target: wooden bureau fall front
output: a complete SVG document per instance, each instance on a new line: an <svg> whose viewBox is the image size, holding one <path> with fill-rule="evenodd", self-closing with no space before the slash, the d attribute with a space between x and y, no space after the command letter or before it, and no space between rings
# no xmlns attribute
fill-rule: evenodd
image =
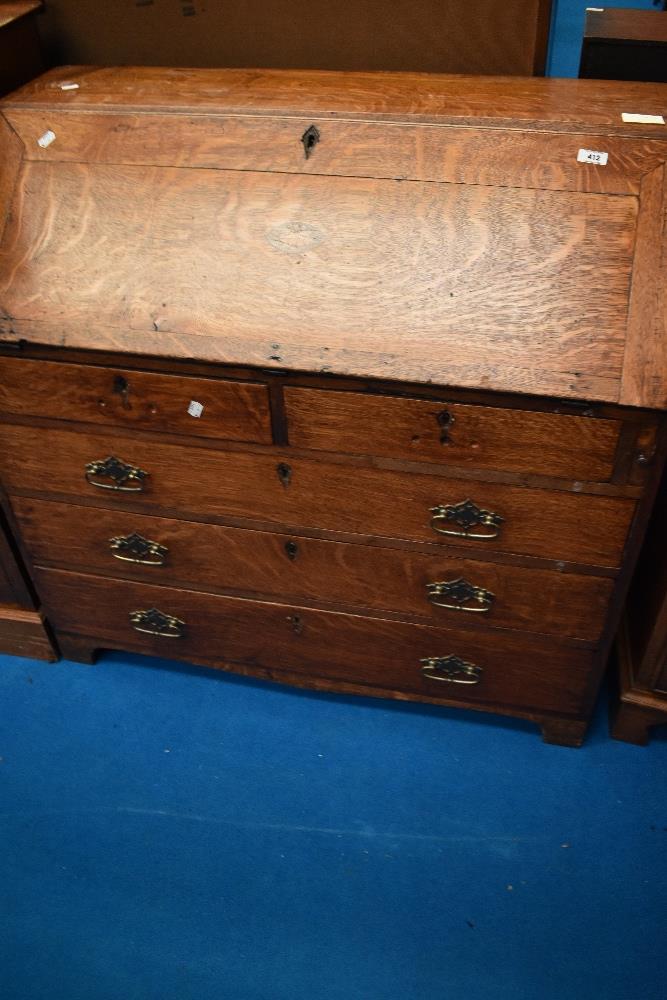
<svg viewBox="0 0 667 1000"><path fill-rule="evenodd" d="M367 74L71 68L51 72L0 104L0 474L7 511L62 654L82 661L107 648L167 656L302 686L476 708L535 720L548 741L578 745L584 735L665 459L667 386L665 192L667 87L593 82ZM624 122L624 112L654 117L652 122Z"/></svg>

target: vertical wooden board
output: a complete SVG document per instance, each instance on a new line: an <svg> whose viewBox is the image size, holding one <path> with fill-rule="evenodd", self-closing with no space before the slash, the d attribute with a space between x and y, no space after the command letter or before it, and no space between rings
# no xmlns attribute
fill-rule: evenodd
<svg viewBox="0 0 667 1000"><path fill-rule="evenodd" d="M667 279L667 248L665 242L667 223L667 203L665 195L665 164L646 175L642 180L631 293L621 391L619 402L624 404L660 408L667 408L667 298L665 290Z"/></svg>
<svg viewBox="0 0 667 1000"><path fill-rule="evenodd" d="M17 180L23 152L23 145L6 120L4 116L0 114L0 241L5 228Z"/></svg>

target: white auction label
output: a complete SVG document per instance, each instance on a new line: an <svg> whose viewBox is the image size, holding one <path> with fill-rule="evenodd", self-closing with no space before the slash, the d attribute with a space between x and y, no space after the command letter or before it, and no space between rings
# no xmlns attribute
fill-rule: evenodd
<svg viewBox="0 0 667 1000"><path fill-rule="evenodd" d="M577 161L581 163L589 163L602 166L607 164L608 160L608 153L604 151L597 151L580 148L577 155Z"/></svg>
<svg viewBox="0 0 667 1000"><path fill-rule="evenodd" d="M187 410L188 414L195 418L199 418L203 412L204 406L200 402L192 400L189 404Z"/></svg>
<svg viewBox="0 0 667 1000"><path fill-rule="evenodd" d="M661 115L640 114L634 113L621 113L622 121L626 123L649 124L654 124L665 125L665 118Z"/></svg>

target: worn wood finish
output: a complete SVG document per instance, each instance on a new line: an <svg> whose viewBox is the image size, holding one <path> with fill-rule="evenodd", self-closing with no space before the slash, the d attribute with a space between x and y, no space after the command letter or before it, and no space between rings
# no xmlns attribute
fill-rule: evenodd
<svg viewBox="0 0 667 1000"><path fill-rule="evenodd" d="M665 161L663 141L605 137L605 149L610 156L605 168L577 161L578 149L598 143L595 137L585 133L543 136L539 133L434 126L355 121L337 121L327 117L283 118L207 115L189 116L179 120L179 147L173 148L173 115L140 113L94 115L68 110L6 110L5 117L25 145L25 158L30 161L159 166L343 176L506 186L614 194L639 194L642 176ZM315 123L321 139L313 155L305 161L301 136ZM45 149L35 141L49 129L57 135L56 141Z"/></svg>
<svg viewBox="0 0 667 1000"><path fill-rule="evenodd" d="M290 445L317 450L377 455L458 466L463 465L576 479L609 480L613 471L620 426L618 422L566 415L540 413L486 406L468 406L450 402L445 398L440 402L348 392L335 392L287 387L284 393Z"/></svg>
<svg viewBox="0 0 667 1000"><path fill-rule="evenodd" d="M0 146L11 166L0 194L0 377L0 474L38 588L43 587L62 653L85 660L104 647L167 655L316 688L430 701L519 715L540 723L546 741L577 745L583 737L667 451L667 373L663 261L665 125L622 123L621 112L664 114L667 90L655 87L366 74L68 69L48 75L2 104ZM128 613L153 606L188 622L183 637L157 638L133 631ZM109 539L141 532L165 565L149 568L114 559ZM452 506L469 500L494 538L437 534ZM113 456L136 467L132 493L102 488L86 466ZM423 676L418 659L452 655L483 667L483 674L454 660L448 680ZM469 609L433 607L426 584L453 589ZM205 405L200 419L186 415L191 398Z"/></svg>
<svg viewBox="0 0 667 1000"><path fill-rule="evenodd" d="M90 345L90 328L113 332L114 346L153 347L154 353L172 355L183 347L202 358L374 375L385 374L477 386L493 379L496 388L609 398L608 380L620 380L636 215L633 199L517 189L230 172L28 163L23 168L0 261L7 277L0 283L0 303L8 319L0 327L7 335L21 321L31 323L39 338L75 346ZM72 236L72 219L77 219L76 258L61 252ZM529 304L536 295L541 304L540 339ZM98 248L110 239L114 244L113 270ZM481 327L485 332L483 349L476 338ZM308 340L296 334L303 329L313 332ZM193 242L199 248L196 257L187 253ZM61 286L67 286L66 302L60 302Z"/></svg>
<svg viewBox="0 0 667 1000"><path fill-rule="evenodd" d="M55 364L0 357L0 413L16 415L32 415L72 421L131 427L153 431L270 444L272 437L268 390L265 385L218 379L205 379L131 371L127 369ZM200 403L202 410L198 417L188 411L192 402ZM25 390L27 380L32 388L28 394Z"/></svg>
<svg viewBox="0 0 667 1000"><path fill-rule="evenodd" d="M633 138L646 136L664 139L664 128L654 124L624 126L620 115L630 107L639 108L643 114L662 115L665 109L664 89L656 85L548 78L542 79L406 73L341 73L326 71L231 69L166 69L146 66L105 68L86 66L57 68L23 88L6 103L8 108L153 111L302 117L320 113L335 118L435 121L443 123L513 125L566 131L599 130L605 134L626 134ZM79 83L78 90L60 90L60 83L73 80Z"/></svg>
<svg viewBox="0 0 667 1000"><path fill-rule="evenodd" d="M190 448L113 435L101 437L73 431L39 429L39 449L35 449L36 431L30 427L0 424L0 469L9 493L51 493L55 498L89 496L101 505L123 506L124 500L187 516L188 512L268 521L288 528L304 526L421 541L455 542L480 555L489 550L616 567L619 563L636 504L629 500L479 483L471 484L457 479L352 467L291 456L288 450L264 454L198 449L195 462ZM480 507L504 518L498 538L479 540L440 535L431 526L431 509L440 504L456 504L470 498ZM95 487L84 480L85 465L111 455L148 473L142 492L123 493Z"/></svg>
<svg viewBox="0 0 667 1000"><path fill-rule="evenodd" d="M316 610L291 605L259 602L87 576L52 569L38 571L36 578L48 612L62 630L92 636L99 645L120 648L222 666L237 661L271 669L305 673L331 682L333 688L338 679L386 690L400 690L447 703L513 704L525 709L554 710L574 715L585 711L585 682L591 658L590 651L566 649L524 636L519 639L506 632L487 634L461 629L446 629ZM457 684L430 679L421 672L420 659L454 653L482 668L482 679L477 684ZM185 622L185 634L178 639L137 632L129 621L131 612L154 608Z"/></svg>
<svg viewBox="0 0 667 1000"><path fill-rule="evenodd" d="M369 612L393 612L455 627L475 626L518 629L594 641L599 638L612 585L608 579L495 564L461 557L445 549L441 555L429 554L207 524L16 497L13 504L23 537L35 563L164 585L176 582L182 587L359 607ZM462 578L494 594L489 612L445 609L430 602L428 584ZM135 533L168 549L161 566L119 560L109 540Z"/></svg>
<svg viewBox="0 0 667 1000"><path fill-rule="evenodd" d="M53 662L57 659L56 654L42 617L39 612L0 604L0 652L5 654Z"/></svg>

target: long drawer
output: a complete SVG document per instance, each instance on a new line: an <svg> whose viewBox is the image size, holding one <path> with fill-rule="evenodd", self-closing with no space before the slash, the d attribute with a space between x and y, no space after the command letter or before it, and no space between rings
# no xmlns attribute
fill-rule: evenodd
<svg viewBox="0 0 667 1000"><path fill-rule="evenodd" d="M174 583L203 589L226 590L298 600L339 603L427 618L456 627L478 623L595 641L599 636L612 586L610 579L491 563L460 557L444 549L441 554L337 542L278 533L193 522L17 497L13 504L24 539L36 564L54 564L81 571L111 575L158 584Z"/></svg>
<svg viewBox="0 0 667 1000"><path fill-rule="evenodd" d="M1 424L0 429L0 472L8 492L44 493L93 498L107 504L144 503L183 513L250 519L291 526L431 542L438 540L464 545L479 553L494 550L610 567L618 566L635 506L632 500L475 482L434 475L414 474L304 459L277 452L254 454L193 448L119 436L99 436L70 431Z"/></svg>
<svg viewBox="0 0 667 1000"><path fill-rule="evenodd" d="M49 569L37 572L37 582L49 617L56 630L91 637L98 647L108 646L220 666L242 664L249 668L269 670L279 679L281 671L302 674L310 680L319 679L349 683L430 698L577 714L585 709L592 655L589 650L573 649L505 632L492 633L440 628L212 595Z"/></svg>

